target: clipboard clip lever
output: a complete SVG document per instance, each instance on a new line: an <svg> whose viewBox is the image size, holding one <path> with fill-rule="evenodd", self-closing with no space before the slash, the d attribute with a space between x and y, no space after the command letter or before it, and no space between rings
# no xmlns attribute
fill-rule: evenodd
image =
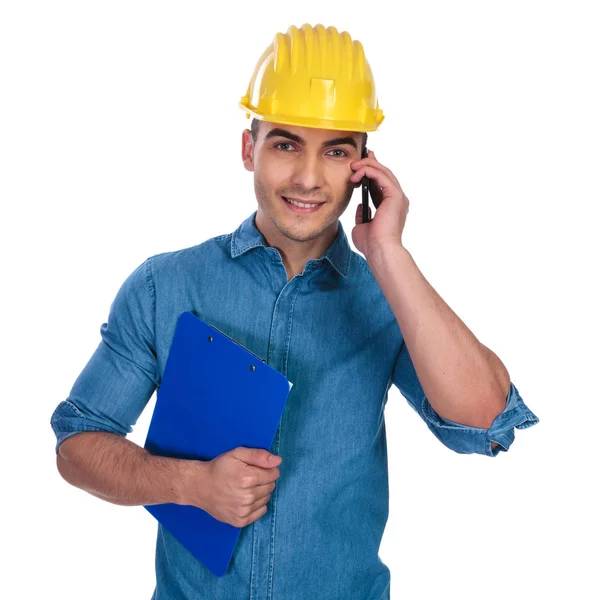
<svg viewBox="0 0 600 600"><path fill-rule="evenodd" d="M220 333L251 354L264 363L266 363L266 360L265 360L247 348L236 340L219 329L211 323L209 325L214 329Z"/></svg>

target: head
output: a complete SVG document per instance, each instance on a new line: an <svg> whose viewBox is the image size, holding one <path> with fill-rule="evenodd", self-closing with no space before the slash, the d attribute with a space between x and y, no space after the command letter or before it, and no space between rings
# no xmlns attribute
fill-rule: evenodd
<svg viewBox="0 0 600 600"><path fill-rule="evenodd" d="M367 141L367 133L324 129L285 125L264 120L253 119L250 130L245 130L242 135L242 159L246 169L254 173L254 185L261 221L275 227L282 236L300 242L312 240L322 235L330 236L337 231L338 218L345 212L357 185L350 181L352 170L349 163L359 159ZM323 203L316 212L303 214L294 212L286 203L286 198Z"/></svg>

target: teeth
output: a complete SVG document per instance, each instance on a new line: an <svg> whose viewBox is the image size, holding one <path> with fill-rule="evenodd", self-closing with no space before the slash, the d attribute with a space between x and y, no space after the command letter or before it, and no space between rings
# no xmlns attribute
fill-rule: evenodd
<svg viewBox="0 0 600 600"><path fill-rule="evenodd" d="M299 207L306 208L312 208L319 205L314 203L310 204L295 201L288 198L285 199L290 203Z"/></svg>

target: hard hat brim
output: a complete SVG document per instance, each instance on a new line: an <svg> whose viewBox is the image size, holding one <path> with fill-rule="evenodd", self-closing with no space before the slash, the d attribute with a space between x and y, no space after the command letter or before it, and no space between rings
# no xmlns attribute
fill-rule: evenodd
<svg viewBox="0 0 600 600"><path fill-rule="evenodd" d="M247 114L257 119L279 124L339 131L364 132L372 132L377 130L379 125L384 119L383 114L379 122L368 123L353 121L346 121L310 118L304 117L284 115L263 115L251 109L247 106L240 102L239 107L243 109Z"/></svg>

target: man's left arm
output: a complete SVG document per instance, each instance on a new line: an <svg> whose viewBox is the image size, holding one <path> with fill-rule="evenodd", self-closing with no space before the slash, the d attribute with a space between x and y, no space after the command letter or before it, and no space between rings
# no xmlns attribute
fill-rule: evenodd
<svg viewBox="0 0 600 600"><path fill-rule="evenodd" d="M361 204L356 209L356 226L351 233L356 247L363 253L396 318L413 366L427 401L441 419L447 419L451 425L488 430L500 414L522 402L511 382L509 372L495 353L477 340L475 336L437 293L424 277L409 252L402 243L402 235L409 207L409 202L394 174L378 162L371 150L367 157L351 164L353 171L351 181L358 186L363 176L369 177L372 196L377 210L374 218L369 223L362 223ZM539 420L530 412L526 426L535 424ZM418 406L417 398L413 398L411 402L424 417L423 408ZM504 426L509 427L513 420L507 417ZM492 442L491 449L498 448L498 443Z"/></svg>
<svg viewBox="0 0 600 600"><path fill-rule="evenodd" d="M510 385L510 376L505 366L493 352L481 343L431 286L422 274L409 252L400 245L374 246L366 257L370 268L394 313L424 392L432 407L440 417L469 426L488 429L494 420L505 408Z"/></svg>

